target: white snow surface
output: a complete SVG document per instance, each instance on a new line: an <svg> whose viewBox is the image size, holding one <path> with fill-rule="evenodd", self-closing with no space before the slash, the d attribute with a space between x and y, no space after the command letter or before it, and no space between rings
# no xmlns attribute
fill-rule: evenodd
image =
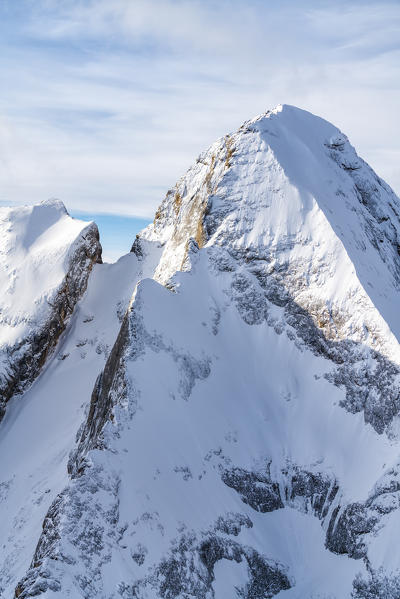
<svg viewBox="0 0 400 599"><path fill-rule="evenodd" d="M207 573L198 548L211 537L254 553L280 568L292 585L275 595L281 599L325 598L350 599L355 575L382 568L391 576L400 573L400 559L396 547L400 528L398 411L380 431L373 419L366 423L363 409L351 409L344 383L333 384L332 377L341 364L317 348L315 330L350 360L349 385L362 388L364 371L377 372L382 363L393 369L393 389L399 388L400 324L397 313L400 285L400 200L357 155L345 136L330 123L292 106L279 106L212 145L169 193L138 243L144 252L123 257L114 265L95 265L85 295L78 305L52 359L29 391L11 401L0 427L0 540L0 587L7 598L28 569L23 593L40 589L43 599L133 599L185 598L214 599L245 597L251 581L250 561L220 558L213 567L211 584L200 592L174 585L174 575L164 573L169 559L180 559L172 569L187 584L206 584ZM80 424L84 421L93 386L120 329L122 315L128 306L128 334L114 382L109 391L110 413L97 448L82 456L82 472L70 480L65 465ZM332 552L326 546L329 522L338 508L337 522L349 504L367 504L379 504L379 521L365 532L366 551L363 560ZM277 487L283 504L268 511L255 508L226 482L226 473L234 470L270 478ZM325 515L319 514L314 499L293 493L293 474L307 472L330 484ZM28 571L47 508L64 488L57 506L56 539L42 536L44 551ZM293 320L282 295L310 316L303 332ZM242 523L233 534L217 526L231 517ZM49 218L41 236L28 239L32 248L57 225Z"/></svg>

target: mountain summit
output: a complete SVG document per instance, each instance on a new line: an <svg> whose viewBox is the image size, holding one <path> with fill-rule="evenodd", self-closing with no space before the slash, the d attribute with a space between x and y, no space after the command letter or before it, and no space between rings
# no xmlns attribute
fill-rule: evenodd
<svg viewBox="0 0 400 599"><path fill-rule="evenodd" d="M35 423L23 450L45 438L47 427L56 429L45 468L28 469L21 458L6 477L0 469L0 493L9 521L22 522L15 534L4 524L8 536L0 557L0 588L17 598L76 599L189 599L336 597L340 599L399 598L400 560L395 549L400 513L399 454L400 370L400 327L396 309L400 288L400 200L358 155L345 136L329 122L286 104L243 124L237 132L223 137L202 154L162 202L151 225L135 238L131 253L114 265L96 264L89 275L87 289L74 308L65 334L34 385L16 401L11 400L0 428L0 444L10 453L36 405L50 410L45 423ZM72 376L75 401L63 387L51 397L67 416L64 424L47 397ZM24 489L24 501L11 501Z"/></svg>

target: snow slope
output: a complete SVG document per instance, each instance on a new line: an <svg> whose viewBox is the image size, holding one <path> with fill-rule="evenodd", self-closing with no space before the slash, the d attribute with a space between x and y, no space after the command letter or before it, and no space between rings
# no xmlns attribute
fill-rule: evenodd
<svg viewBox="0 0 400 599"><path fill-rule="evenodd" d="M60 475L30 567L16 587L16 597L131 599L244 598L399 598L400 564L396 549L400 502L399 433L400 330L396 313L400 281L400 201L358 156L344 135L331 124L295 107L282 106L253 120L211 146L163 200L152 224L134 241L132 258L142 267L117 338L91 394L90 407L68 462L69 481ZM49 366L43 376L51 385L61 378Z"/></svg>
<svg viewBox="0 0 400 599"><path fill-rule="evenodd" d="M95 264L85 296L78 304L55 353L38 379L24 395L12 399L0 427L0 454L2 458L0 468L0 505L2 517L0 521L0 579L1 597L11 597L17 580L22 575L29 565L41 531L43 520L52 501L67 483L67 460L83 417L96 378L103 368L117 334L136 282L143 274L140 262L134 254L128 254L114 264Z"/></svg>

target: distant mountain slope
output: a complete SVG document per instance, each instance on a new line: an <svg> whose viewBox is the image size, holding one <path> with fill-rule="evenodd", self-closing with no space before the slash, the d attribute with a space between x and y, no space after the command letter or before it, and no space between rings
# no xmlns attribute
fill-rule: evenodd
<svg viewBox="0 0 400 599"><path fill-rule="evenodd" d="M86 288L88 276L94 263L102 259L97 226L93 223L88 224L70 217L61 201L49 200L38 205L0 209L0 419L4 414L5 404L13 394L22 392L33 382L57 342L74 307Z"/></svg>
<svg viewBox="0 0 400 599"><path fill-rule="evenodd" d="M400 559L396 548L400 518L399 449L400 378L399 322L397 317L400 283L400 199L358 156L344 135L330 123L294 107L282 106L244 124L237 132L216 142L202 155L160 205L153 224L135 239L132 250L142 270L111 353L94 387L89 409L68 462L70 480L49 507L31 566L16 586L15 597L134 599L316 598L393 599L400 597Z"/></svg>

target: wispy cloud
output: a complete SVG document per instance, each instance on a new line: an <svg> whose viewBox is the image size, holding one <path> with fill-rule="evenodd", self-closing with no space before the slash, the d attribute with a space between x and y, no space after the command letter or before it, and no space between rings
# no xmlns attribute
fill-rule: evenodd
<svg viewBox="0 0 400 599"><path fill-rule="evenodd" d="M150 216L168 188L180 176L199 152L217 137L239 126L242 121L281 102L297 104L330 120L345 130L366 160L399 191L400 175L398 171L400 82L399 39L400 5L396 2L339 2L236 0L206 1L188 0L27 0L16 3L6 0L0 6L0 84L0 174L2 182L0 201L31 202L50 196L60 196L72 209Z"/></svg>

